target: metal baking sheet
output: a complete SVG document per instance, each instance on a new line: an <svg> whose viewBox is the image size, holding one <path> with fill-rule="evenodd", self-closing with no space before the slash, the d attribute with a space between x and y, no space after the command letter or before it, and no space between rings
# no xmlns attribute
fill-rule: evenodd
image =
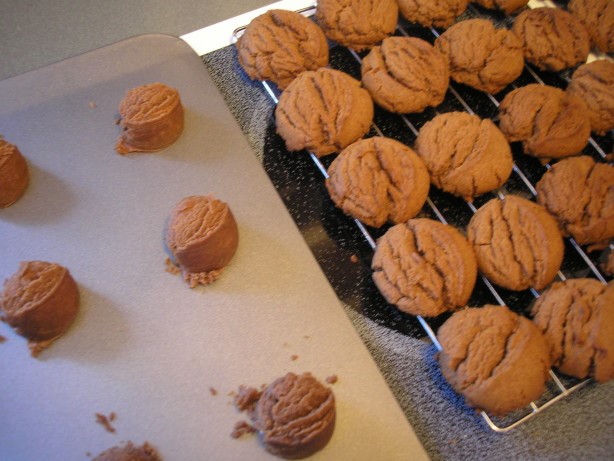
<svg viewBox="0 0 614 461"><path fill-rule="evenodd" d="M321 380L335 374L340 380L332 386L337 400L337 426L330 444L313 459L427 459L424 450L311 253L196 54L182 40L161 34L137 37L0 82L0 134L20 148L30 167L31 183L24 196L10 208L0 210L0 278L8 278L23 260L48 260L67 266L80 286L81 310L72 328L37 359L31 358L25 340L1 323L0 334L7 339L0 346L0 460L83 460L123 441L151 442L166 460L239 459L275 459L259 446L256 437L230 438L234 423L246 417L233 409L230 393L242 384L259 386L289 372L311 372ZM239 251L221 278L210 286L190 290L180 278L164 271L163 225L174 204L187 195L210 193L229 203L240 227ZM122 156L115 153L117 107L127 88L158 80L179 89L186 112L186 130L179 140L163 152ZM96 423L95 413L116 414L113 434Z"/></svg>

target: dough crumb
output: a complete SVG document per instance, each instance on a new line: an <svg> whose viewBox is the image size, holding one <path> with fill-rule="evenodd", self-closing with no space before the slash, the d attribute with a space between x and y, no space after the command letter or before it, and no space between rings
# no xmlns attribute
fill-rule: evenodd
<svg viewBox="0 0 614 461"><path fill-rule="evenodd" d="M337 383L338 379L338 376L336 375L331 375L325 378L325 382L329 384L333 384Z"/></svg>
<svg viewBox="0 0 614 461"><path fill-rule="evenodd" d="M116 429L111 425L111 421L115 420L116 416L115 412L111 412L108 417L106 415L99 413L95 413L96 418L96 422L100 424L104 427L107 432L114 433L116 432Z"/></svg>
<svg viewBox="0 0 614 461"><path fill-rule="evenodd" d="M239 438L246 434L254 433L257 430L247 422L242 420L236 423L232 432L231 433L231 437L235 439Z"/></svg>

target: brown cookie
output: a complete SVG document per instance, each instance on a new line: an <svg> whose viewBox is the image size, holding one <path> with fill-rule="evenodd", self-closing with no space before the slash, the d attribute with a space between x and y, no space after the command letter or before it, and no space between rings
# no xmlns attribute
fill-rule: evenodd
<svg viewBox="0 0 614 461"><path fill-rule="evenodd" d="M361 66L362 80L363 84L378 105L391 112L398 113L416 113L421 112L428 107L434 107L443 102L449 83L449 73L447 59L427 42L413 37L390 37L383 40L381 46L375 46L363 60Z"/></svg>
<svg viewBox="0 0 614 461"><path fill-rule="evenodd" d="M328 64L329 50L326 38L322 30L311 20L296 12L284 10L273 9L257 17L251 21L238 41L237 46L239 62L249 77L255 80L269 80L275 83L281 89L286 88L293 79L300 73L306 70L315 70Z"/></svg>
<svg viewBox="0 0 614 461"><path fill-rule="evenodd" d="M431 176L431 182L440 189L470 201L474 197L498 188L506 182L512 172L513 160L510 147L505 137L490 119L485 119L463 112L452 112L438 115L421 127L415 145L416 150L425 162Z"/></svg>
<svg viewBox="0 0 614 461"><path fill-rule="evenodd" d="M406 313L430 317L465 306L474 287L477 275L477 267L474 253L464 236L456 228L428 219L421 218L410 220L406 223L393 226L378 240L372 263L373 279L377 287L387 301Z"/></svg>
<svg viewBox="0 0 614 461"><path fill-rule="evenodd" d="M357 51L369 48L377 44L393 33L396 27L398 18L398 6L396 0L318 0L316 7L315 17L318 23L328 38L340 44Z"/></svg>
<svg viewBox="0 0 614 461"><path fill-rule="evenodd" d="M29 172L25 159L19 150L15 145L9 143L0 137L0 208L5 208L13 204L23 195L29 184Z"/></svg>
<svg viewBox="0 0 614 461"><path fill-rule="evenodd" d="M371 125L373 117L373 102L369 94L358 81L343 72L326 68L322 68L316 71L307 71L299 75L282 94L275 111L276 127L279 134L284 140L288 150L295 151L306 149L320 157L341 150L367 133Z"/></svg>
<svg viewBox="0 0 614 461"><path fill-rule="evenodd" d="M457 17L463 13L468 7L468 0L398 0L399 10L402 16L409 21L415 23L422 25L424 27L431 27L446 28L453 24Z"/></svg>
<svg viewBox="0 0 614 461"><path fill-rule="evenodd" d="M605 135L607 131L614 129L614 62L607 59L600 59L580 66L573 74L570 82L567 88L567 92L580 98L586 103L590 120L591 130L601 135Z"/></svg>
<svg viewBox="0 0 614 461"><path fill-rule="evenodd" d="M544 336L530 320L511 311L505 306L488 305L478 308L470 308L456 312L440 327L437 337L442 347L438 360L444 377L456 391L463 395L468 405L495 415L503 415L527 405L540 397L545 390L551 364L548 347Z"/></svg>
<svg viewBox="0 0 614 461"><path fill-rule="evenodd" d="M329 167L328 172L329 177L325 183L331 198L337 207L341 208L345 213L372 227L379 227L387 222L400 223L416 216L426 201L429 188L429 176L424 163L412 149L393 139L381 137L375 137L355 142L342 151Z"/></svg>
<svg viewBox="0 0 614 461"><path fill-rule="evenodd" d="M536 186L537 192L537 201L542 205L556 218L563 235L572 236L579 245L593 244L598 248L606 247L610 239L614 238L614 166L604 163L597 163L589 156L579 156L562 160L553 165L551 169L544 174Z"/></svg>
<svg viewBox="0 0 614 461"><path fill-rule="evenodd" d="M593 377L597 382L603 383L614 378L614 284L605 285L594 279L580 278L555 283L538 298L532 309L535 324L545 335L549 344L552 362L561 372L579 378Z"/></svg>
<svg viewBox="0 0 614 461"><path fill-rule="evenodd" d="M455 81L488 93L497 93L521 75L524 64L522 46L517 37L507 29L496 29L494 25L490 20L482 19L471 19L458 22L448 29L435 40L435 48L441 51L448 61L451 78Z"/></svg>
<svg viewBox="0 0 614 461"><path fill-rule="evenodd" d="M587 145L590 135L590 123L586 104L578 97L557 88L538 84L530 84L514 90L507 94L499 106L499 127L510 142L522 141L523 151L527 154L543 159L547 161L552 158L561 158L578 154Z"/></svg>
<svg viewBox="0 0 614 461"><path fill-rule="evenodd" d="M141 446L136 446L131 442L127 442L127 443L117 446L108 449L96 456L92 461L161 461L162 459L155 448L146 442Z"/></svg>
<svg viewBox="0 0 614 461"><path fill-rule="evenodd" d="M474 0L473 2L485 8L490 9L498 10L502 11L508 15L514 12L527 5L528 0Z"/></svg>
<svg viewBox="0 0 614 461"><path fill-rule="evenodd" d="M512 28L523 44L526 61L545 71L559 71L582 63L586 61L590 48L589 34L583 24L568 12L558 8L542 7L523 11L516 18Z"/></svg>
<svg viewBox="0 0 614 461"><path fill-rule="evenodd" d="M571 0L568 4L568 9L586 28L590 37L592 46L604 53L614 53L614 2L611 0Z"/></svg>
<svg viewBox="0 0 614 461"><path fill-rule="evenodd" d="M481 272L495 284L511 290L523 290L531 287L540 290L546 287L555 277L562 262L564 249L562 238L556 222L543 206L517 196L509 195L503 200L493 199L478 209L468 224L467 235L473 246Z"/></svg>

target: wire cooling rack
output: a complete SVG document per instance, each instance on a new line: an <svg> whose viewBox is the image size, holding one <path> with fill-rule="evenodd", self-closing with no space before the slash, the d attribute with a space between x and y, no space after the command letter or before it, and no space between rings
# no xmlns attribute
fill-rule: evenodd
<svg viewBox="0 0 614 461"><path fill-rule="evenodd" d="M400 115L388 113L376 106L373 125L367 136L386 136L403 142L411 147L422 125L438 114L453 111L463 111L496 121L500 102L507 92L530 83L537 83L566 88L570 75L569 71L555 74L542 73L526 64L523 73L518 79L497 95L483 93L451 81L444 102L435 108L430 108L419 114ZM498 189L468 202L432 188L421 214L454 226L462 230L479 207L495 196L502 199L510 193L534 200L536 194L535 184L550 166L522 153L519 146L512 145L514 157L513 173L508 182ZM506 432L512 430L565 397L590 383L590 379L579 380L560 375L550 369L550 379L545 392L539 400L504 417L493 417L482 411L481 416L489 428L496 432ZM531 303L541 295L538 291L531 289L521 292L513 292L496 287L485 277L481 275L474 291L480 291L479 295L471 296L470 305L495 304L506 305L525 316L529 311ZM607 278L598 268L599 254L588 253L572 238L565 238L565 257L556 279L563 281L569 278L592 277L606 284ZM335 45L331 50L330 67L343 71L360 80L360 64L366 52L360 53ZM596 161L605 162L608 154L612 151L613 137L611 132L603 136L593 136L582 153L593 157ZM440 35L435 28L425 28L406 22L401 18L394 35L419 37L431 43ZM490 19L500 27L509 27L514 19L502 14L470 5L468 9L458 20L480 17ZM358 220L353 218L354 224L371 249L375 249L377 236L382 235L386 228L377 230L368 227ZM444 313L440 318L427 320L420 316L416 318L438 350L442 349L433 330L447 317ZM314 166L321 173L322 181L328 177L327 168L335 155L319 158L314 153L308 153ZM277 87L265 81L261 84L276 105L281 92ZM312 16L316 5L296 11L306 16ZM245 25L234 31L233 35L237 40L245 29ZM614 251L614 244L610 243L608 251ZM383 297L380 302L387 304Z"/></svg>

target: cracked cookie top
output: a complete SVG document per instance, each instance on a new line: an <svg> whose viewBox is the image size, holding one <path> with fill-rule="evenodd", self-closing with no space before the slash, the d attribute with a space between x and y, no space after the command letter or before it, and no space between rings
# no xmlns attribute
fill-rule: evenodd
<svg viewBox="0 0 614 461"><path fill-rule="evenodd" d="M10 143L0 137L0 208L8 207L14 203L23 195L29 184L29 172L26 160L19 150L17 146Z"/></svg>
<svg viewBox="0 0 614 461"><path fill-rule="evenodd" d="M571 0L568 4L568 9L586 28L590 37L592 46L604 53L614 53L614 3L610 0Z"/></svg>
<svg viewBox="0 0 614 461"><path fill-rule="evenodd" d="M467 8L468 4L468 0L398 0L399 10L402 16L409 21L415 23L422 25L424 27L431 27L446 28L452 25L458 16L462 14Z"/></svg>
<svg viewBox="0 0 614 461"><path fill-rule="evenodd" d="M474 0L474 4L475 3L485 8L489 9L493 9L502 11L508 15L514 12L527 5L528 0Z"/></svg>

